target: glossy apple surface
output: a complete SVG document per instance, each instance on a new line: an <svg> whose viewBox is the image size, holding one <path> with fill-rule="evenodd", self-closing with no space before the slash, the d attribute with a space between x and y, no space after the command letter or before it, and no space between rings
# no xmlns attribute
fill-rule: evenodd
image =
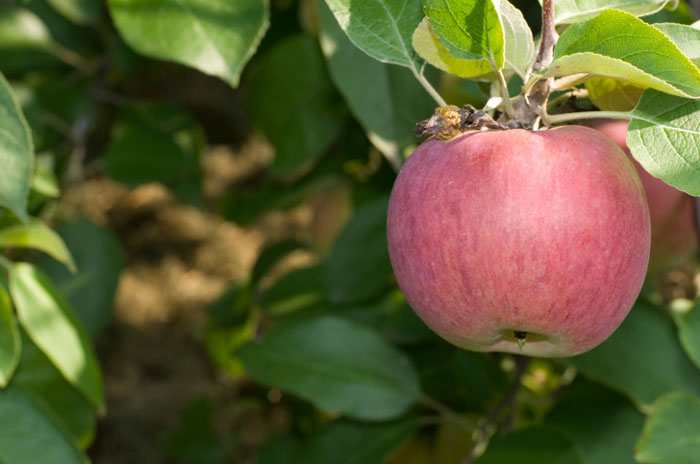
<svg viewBox="0 0 700 464"><path fill-rule="evenodd" d="M455 345L475 351L498 351L552 357L570 356L589 350L605 340L620 324L635 301L645 277L650 247L650 224L647 204L639 176L623 151L608 138L588 127L568 126L545 131L471 131L446 142L431 138L418 147L402 168L392 191L388 215L388 247L396 279L416 313L437 333Z"/></svg>
<svg viewBox="0 0 700 464"><path fill-rule="evenodd" d="M663 270L673 265L697 248L697 235L694 222L693 201L692 197L680 191L648 173L640 164L633 160L647 195L651 221L651 247L649 269L652 272ZM606 120L594 121L591 126L605 134L618 144L628 155L632 159L630 152L626 145L627 121L617 121Z"/></svg>

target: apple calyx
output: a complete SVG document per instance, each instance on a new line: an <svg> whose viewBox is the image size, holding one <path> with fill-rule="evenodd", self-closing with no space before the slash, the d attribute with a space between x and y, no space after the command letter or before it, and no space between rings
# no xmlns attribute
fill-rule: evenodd
<svg viewBox="0 0 700 464"><path fill-rule="evenodd" d="M523 331L514 330L514 336L516 339L520 348L522 349L526 342L527 334L527 332Z"/></svg>
<svg viewBox="0 0 700 464"><path fill-rule="evenodd" d="M499 122L493 119L489 114L470 105L465 105L460 108L453 105L437 107L434 114L429 118L419 122L413 132L418 136L434 136L442 140L448 140L452 139L466 131L485 128L489 129L504 130L521 128L528 129L532 127L516 120L512 120L505 123Z"/></svg>

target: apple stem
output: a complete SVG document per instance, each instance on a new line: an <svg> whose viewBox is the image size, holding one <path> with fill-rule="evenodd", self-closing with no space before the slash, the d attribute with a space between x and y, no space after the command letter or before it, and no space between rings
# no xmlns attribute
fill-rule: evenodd
<svg viewBox="0 0 700 464"><path fill-rule="evenodd" d="M482 451L490 438L497 430L500 422L505 411L514 406L518 392L521 387L521 381L527 370L531 359L529 356L515 355L516 368L513 382L508 390L475 432L474 435L474 442L461 464L472 464L477 457L477 454Z"/></svg>

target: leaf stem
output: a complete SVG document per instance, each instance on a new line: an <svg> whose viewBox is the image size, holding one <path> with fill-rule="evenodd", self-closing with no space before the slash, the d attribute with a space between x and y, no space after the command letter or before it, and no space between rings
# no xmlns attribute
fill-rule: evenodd
<svg viewBox="0 0 700 464"><path fill-rule="evenodd" d="M511 118L515 118L516 113L511 103L507 83L503 74L502 71L494 66L494 68L498 77L498 86L503 100L503 104L506 114Z"/></svg>
<svg viewBox="0 0 700 464"><path fill-rule="evenodd" d="M411 66L411 69L415 77L418 81L431 96L439 106L447 106L446 102L432 85L423 74L422 69L420 72L414 67L416 66Z"/></svg>
<svg viewBox="0 0 700 464"><path fill-rule="evenodd" d="M545 113L541 114L542 120L551 125L566 122L584 119L617 119L630 120L634 119L633 115L629 112L607 111L587 111L585 112L578 112L550 115Z"/></svg>

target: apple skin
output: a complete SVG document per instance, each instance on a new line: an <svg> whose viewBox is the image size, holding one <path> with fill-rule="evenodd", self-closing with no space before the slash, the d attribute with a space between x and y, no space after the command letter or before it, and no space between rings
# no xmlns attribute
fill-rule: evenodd
<svg viewBox="0 0 700 464"><path fill-rule="evenodd" d="M653 273L664 270L672 266L697 248L697 235L693 207L693 198L648 173L632 156L626 144L626 137L628 122L616 120L597 120L590 123L590 126L600 131L609 137L625 151L632 161L639 175L646 193L649 207L651 222L651 247L649 265L649 272Z"/></svg>
<svg viewBox="0 0 700 464"><path fill-rule="evenodd" d="M592 349L610 336L626 316L640 291L646 273L650 243L650 218L642 184L630 160L615 143L594 129L580 126L567 126L545 131L470 131L446 142L431 137L416 149L400 171L391 193L387 226L389 252L396 279L413 309L429 327L452 344L474 351L497 351L547 357L567 357ZM527 333L524 344L520 344L515 331Z"/></svg>

